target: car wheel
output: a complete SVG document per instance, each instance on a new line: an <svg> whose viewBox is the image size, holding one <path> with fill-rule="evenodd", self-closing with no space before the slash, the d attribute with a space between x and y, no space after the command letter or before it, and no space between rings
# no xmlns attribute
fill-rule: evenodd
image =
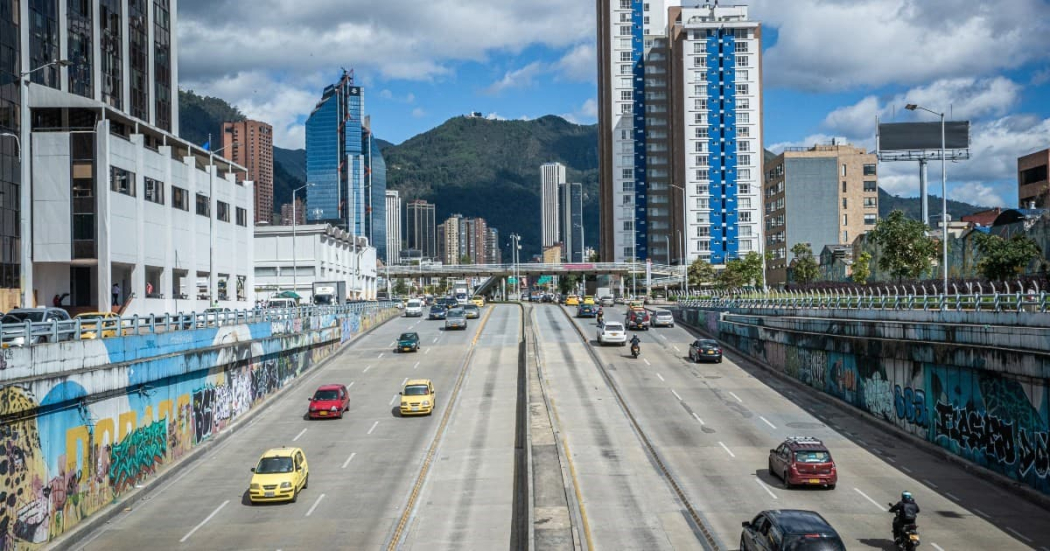
<svg viewBox="0 0 1050 551"><path fill-rule="evenodd" d="M722 363L722 358L719 358L717 361L717 363Z"/></svg>
<svg viewBox="0 0 1050 551"><path fill-rule="evenodd" d="M785 470L782 474L783 487L786 489L791 489L792 485L789 480L788 475L786 471Z"/></svg>
<svg viewBox="0 0 1050 551"><path fill-rule="evenodd" d="M836 484L831 484L826 487L830 490L834 490L836 486Z"/></svg>
<svg viewBox="0 0 1050 551"><path fill-rule="evenodd" d="M309 473L308 473L304 481L303 490L307 489L309 484Z"/></svg>
<svg viewBox="0 0 1050 551"><path fill-rule="evenodd" d="M739 547L740 551L747 551L747 549L744 536L742 534L741 537Z"/></svg>
<svg viewBox="0 0 1050 551"><path fill-rule="evenodd" d="M675 326L673 323L668 327L672 328L676 327Z"/></svg>
<svg viewBox="0 0 1050 551"><path fill-rule="evenodd" d="M292 503L296 503L297 501L299 490L293 490L293 495L290 501Z"/></svg>

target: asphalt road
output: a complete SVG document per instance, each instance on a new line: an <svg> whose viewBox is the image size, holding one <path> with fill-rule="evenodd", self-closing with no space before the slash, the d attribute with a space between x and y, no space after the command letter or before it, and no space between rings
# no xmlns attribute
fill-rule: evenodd
<svg viewBox="0 0 1050 551"><path fill-rule="evenodd" d="M481 320L471 320L467 331L445 332L441 321L399 318L386 323L352 345L277 401L183 473L96 533L85 536L86 549L112 550L165 549L377 549L385 546L399 520L475 334ZM264 450L283 445L303 447L310 467L310 484L295 503L251 506L246 496L252 468ZM305 420L308 399L318 385L328 383L348 384L352 403L343 420ZM397 412L400 387L409 378L432 378L437 394L437 406L432 417L401 418ZM467 503L465 495L445 495L440 483L433 483L430 504L424 501L417 516L422 523L450 524L433 513L440 506L451 506L452 514L469 515L474 526L482 526L483 518L472 518L480 503ZM506 331L513 331L517 307L497 306L478 342L491 353ZM501 375L486 352L475 357L480 371L470 374L468 389L482 396L466 407L478 408L486 396L489 372ZM476 431L482 435L481 445L499 446L504 432L508 455L513 453L513 416ZM417 353L393 354L393 341L403 330L419 331L422 349ZM496 473L506 464L502 452L475 456L479 468L489 467ZM472 483L460 473L437 468L435 481L458 477L461 488ZM506 518L491 518L510 526L510 477L499 505L507 510ZM457 428L445 449L446 456L462 442ZM491 379L502 395L506 383L501 376ZM476 424L475 411L462 418ZM476 443L471 435L465 445Z"/></svg>
<svg viewBox="0 0 1050 551"><path fill-rule="evenodd" d="M912 491L923 510L918 520L924 548L939 550L964 549L1047 549L1050 545L1050 513L997 487L994 483L937 458L826 404L830 398L814 399L754 367L741 368L728 356L722 364L693 364L687 360L689 343L696 338L680 326L640 332L642 356L635 361L624 347L598 348L598 354L628 405L660 455L726 549L737 549L743 520L750 520L760 510L793 508L817 510L837 529L849 549L891 549L891 515L886 512L888 502L897 500L902 490ZM768 452L790 435L816 436L829 445L840 472L837 489L784 489L781 481L767 473ZM536 312L540 321L568 341L570 350L584 346L577 335L571 338L563 331L569 320L552 306ZM620 537L622 527L590 521L597 541ZM616 418L616 412L595 408L580 414L594 427L607 424L606 415ZM620 455L587 457L595 470L614 467L622 461ZM597 327L594 319L573 319L595 347ZM583 501L606 500L607 494L583 481ZM592 361L577 361L574 368L589 379L596 370ZM607 319L622 319L624 309L606 308ZM654 515L650 507L638 507L633 514L640 518ZM562 412L564 425L585 422ZM586 392L600 392L601 386L595 379ZM565 345L544 340L545 348L554 349ZM620 453L630 449L630 441L615 446ZM619 430L623 437L631 437L630 431Z"/></svg>

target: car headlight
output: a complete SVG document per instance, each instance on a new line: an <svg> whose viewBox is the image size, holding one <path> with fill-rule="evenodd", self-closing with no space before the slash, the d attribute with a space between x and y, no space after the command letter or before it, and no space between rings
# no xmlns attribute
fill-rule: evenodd
<svg viewBox="0 0 1050 551"><path fill-rule="evenodd" d="M260 484L255 483L251 483L253 484L250 484L250 489L253 490L259 490L260 488Z"/></svg>
<svg viewBox="0 0 1050 551"><path fill-rule="evenodd" d="M283 489L287 488L291 488L292 486L291 482L282 482L280 486Z"/></svg>
<svg viewBox="0 0 1050 551"><path fill-rule="evenodd" d="M424 401L423 400L422 405L425 406L425 407L430 405L430 402L428 401Z"/></svg>
<svg viewBox="0 0 1050 551"><path fill-rule="evenodd" d="M331 406L333 407L330 407L330 411L333 412L337 411L337 408L335 406Z"/></svg>

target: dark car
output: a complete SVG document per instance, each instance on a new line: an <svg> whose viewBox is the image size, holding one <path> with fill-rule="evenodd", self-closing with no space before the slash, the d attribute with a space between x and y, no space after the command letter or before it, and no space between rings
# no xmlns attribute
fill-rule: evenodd
<svg viewBox="0 0 1050 551"><path fill-rule="evenodd" d="M837 469L830 452L820 439L808 437L791 437L784 441L778 448L769 450L769 473L782 479L785 488L789 488L793 485L823 486L833 490L837 483Z"/></svg>
<svg viewBox="0 0 1050 551"><path fill-rule="evenodd" d="M596 305L586 304L579 305L577 310L576 317L581 318L593 318L597 317L597 309Z"/></svg>
<svg viewBox="0 0 1050 551"><path fill-rule="evenodd" d="M327 384L319 387L310 399L309 414L309 418L324 418L329 417L342 418L344 412L348 411L349 403L348 390L344 385L338 384Z"/></svg>
<svg viewBox="0 0 1050 551"><path fill-rule="evenodd" d="M447 314L448 310L443 304L436 304L429 309L428 319L433 320L442 320L446 319Z"/></svg>
<svg viewBox="0 0 1050 551"><path fill-rule="evenodd" d="M689 353L689 359L697 363L704 362L709 362L722 363L722 347L717 341L708 339L695 340L690 346Z"/></svg>
<svg viewBox="0 0 1050 551"><path fill-rule="evenodd" d="M418 333L412 332L407 332L400 335L397 341L395 352L418 352L420 339Z"/></svg>
<svg viewBox="0 0 1050 551"><path fill-rule="evenodd" d="M629 329L649 331L650 313L643 309L630 309L627 313L625 319L625 326Z"/></svg>
<svg viewBox="0 0 1050 551"><path fill-rule="evenodd" d="M813 511L801 510L770 510L759 513L753 520L742 522L743 529L739 546L741 551L845 551L846 547L837 533L821 515Z"/></svg>

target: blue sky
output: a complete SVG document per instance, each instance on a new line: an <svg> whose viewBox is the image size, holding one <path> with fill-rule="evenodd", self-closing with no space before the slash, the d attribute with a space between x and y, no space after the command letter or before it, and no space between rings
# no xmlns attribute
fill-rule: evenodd
<svg viewBox="0 0 1050 551"><path fill-rule="evenodd" d="M586 125L596 122L595 9L592 0L433 0L427 3L389 0L378 5L370 0L183 0L179 6L180 86L228 100L251 116L274 124L276 145L291 148L303 147L302 123L327 83L336 81L341 67L352 68L366 91L366 108L378 136L396 143L470 111L505 119L534 118L552 113ZM765 146L774 150L842 138L873 149L875 117L892 120L927 120L900 109L911 101L973 121L973 159L949 166L949 197L984 205L1016 206L1015 157L1050 146L1050 0L1016 0L985 4L956 0L754 0L745 2L764 27ZM917 195L917 172L913 164L887 163L880 166L880 184L893 194Z"/></svg>

